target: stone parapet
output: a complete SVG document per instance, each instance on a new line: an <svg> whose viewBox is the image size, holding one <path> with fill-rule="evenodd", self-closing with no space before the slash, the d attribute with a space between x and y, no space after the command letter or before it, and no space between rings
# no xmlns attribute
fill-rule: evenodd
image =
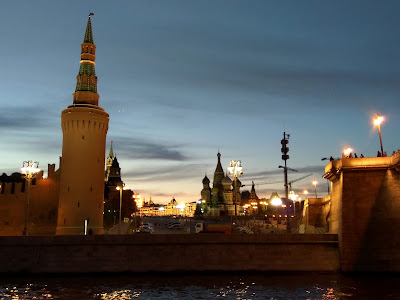
<svg viewBox="0 0 400 300"><path fill-rule="evenodd" d="M173 235L129 235L113 236L109 235L87 236L48 236L0 237L0 273L65 273L106 272L123 272L214 271L339 271L339 257L337 235L308 235L286 234L275 235L213 234L199 234L183 235L175 234Z"/></svg>

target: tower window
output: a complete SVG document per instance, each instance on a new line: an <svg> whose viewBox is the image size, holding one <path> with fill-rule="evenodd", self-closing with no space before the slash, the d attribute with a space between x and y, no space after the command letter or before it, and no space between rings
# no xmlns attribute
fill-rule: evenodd
<svg viewBox="0 0 400 300"><path fill-rule="evenodd" d="M79 209L80 206L80 202L79 201L77 205Z"/></svg>
<svg viewBox="0 0 400 300"><path fill-rule="evenodd" d="M70 187L68 185L68 193L70 191Z"/></svg>
<svg viewBox="0 0 400 300"><path fill-rule="evenodd" d="M82 135L82 139L84 139L84 135Z"/></svg>
<svg viewBox="0 0 400 300"><path fill-rule="evenodd" d="M91 186L90 189L91 193L93 190Z"/></svg>

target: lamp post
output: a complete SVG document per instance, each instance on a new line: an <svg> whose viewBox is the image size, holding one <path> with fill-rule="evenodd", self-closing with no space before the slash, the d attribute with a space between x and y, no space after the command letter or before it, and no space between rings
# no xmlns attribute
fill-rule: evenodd
<svg viewBox="0 0 400 300"><path fill-rule="evenodd" d="M121 218L122 202L122 195L123 191L125 188L125 184L121 182L117 184L116 190L120 191L119 192L120 196L119 215L119 219L118 230L118 234L121 234Z"/></svg>
<svg viewBox="0 0 400 300"><path fill-rule="evenodd" d="M271 204L275 206L276 207L277 221L277 228L279 223L280 222L279 215L279 211L278 207L282 205L282 200L280 198L276 197L271 200Z"/></svg>
<svg viewBox="0 0 400 300"><path fill-rule="evenodd" d="M318 198L317 196L317 192L316 187L318 183L315 178L312 183L314 185L315 191L315 197Z"/></svg>
<svg viewBox="0 0 400 300"><path fill-rule="evenodd" d="M384 119L383 117L378 114L376 114L376 116L374 120L374 125L378 126L378 129L380 141L381 153L383 157L383 149L381 133L380 125Z"/></svg>
<svg viewBox="0 0 400 300"><path fill-rule="evenodd" d="M136 225L137 227L136 218L136 213L138 208L140 213L140 208L142 207L140 198L141 198L140 194L137 195L133 195L132 197L134 198L135 204L134 220L135 230L136 232Z"/></svg>
<svg viewBox="0 0 400 300"><path fill-rule="evenodd" d="M347 145L343 151L343 157L346 158L350 158L351 152L352 154L353 149L348 146Z"/></svg>
<svg viewBox="0 0 400 300"><path fill-rule="evenodd" d="M23 235L28 235L28 231L27 227L29 212L30 196L31 182L35 175L39 172L40 172L39 166L39 162L36 162L32 163L32 161L24 161L21 170L21 174L23 174L27 182L26 200L25 215L25 220L23 232Z"/></svg>
<svg viewBox="0 0 400 300"><path fill-rule="evenodd" d="M235 224L237 224L237 200L236 193L237 194L236 190L237 182L237 176L242 176L243 174L243 169L241 165L241 161L239 161L231 160L230 165L228 168L229 175L234 175L234 186L233 193L234 191L233 197L234 195L235 214Z"/></svg>
<svg viewBox="0 0 400 300"><path fill-rule="evenodd" d="M293 209L293 214L295 217L296 213L296 202L300 200L299 195L294 192L295 191L290 191L289 195L289 199L292 200L294 208Z"/></svg>
<svg viewBox="0 0 400 300"><path fill-rule="evenodd" d="M305 189L303 192L303 193L305 196L305 200L308 199L308 192L309 194L308 190ZM302 209L302 205L300 205L301 211ZM304 207L305 202L304 200L303 207Z"/></svg>

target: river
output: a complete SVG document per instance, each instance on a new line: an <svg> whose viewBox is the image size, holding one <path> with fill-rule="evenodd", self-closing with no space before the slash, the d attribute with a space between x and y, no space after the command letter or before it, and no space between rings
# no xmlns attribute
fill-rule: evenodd
<svg viewBox="0 0 400 300"><path fill-rule="evenodd" d="M387 274L351 275L336 273L272 273L200 273L144 274L120 274L100 276L96 275L42 276L37 275L27 276L0 276L0 299L142 299L261 299L400 299L400 274L391 275Z"/></svg>

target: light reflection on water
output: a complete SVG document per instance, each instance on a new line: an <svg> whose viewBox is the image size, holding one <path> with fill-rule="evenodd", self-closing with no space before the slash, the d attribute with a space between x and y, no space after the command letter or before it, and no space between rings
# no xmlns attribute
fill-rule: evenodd
<svg viewBox="0 0 400 300"><path fill-rule="evenodd" d="M256 273L239 275L235 273L189 274L179 274L114 275L100 276L62 276L54 277L33 275L29 277L0 277L0 299L102 299L106 300L117 299L235 299L242 300L279 299L400 299L400 275L370 275L364 276L319 273Z"/></svg>

